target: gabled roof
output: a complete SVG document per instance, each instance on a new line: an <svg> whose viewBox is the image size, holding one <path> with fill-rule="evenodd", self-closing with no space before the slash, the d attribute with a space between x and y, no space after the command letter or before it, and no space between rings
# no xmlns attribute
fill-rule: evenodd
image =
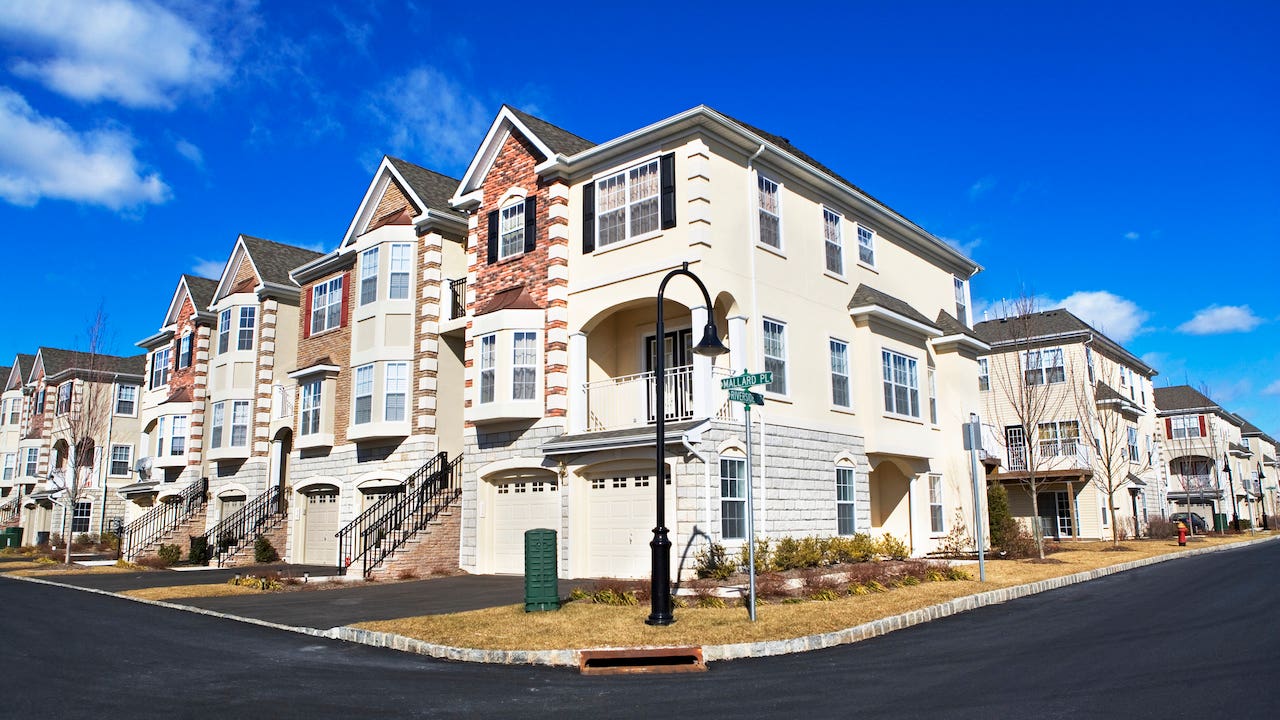
<svg viewBox="0 0 1280 720"><path fill-rule="evenodd" d="M504 103L503 107L507 109L524 123L527 128L557 154L572 155L595 146L594 143L548 122Z"/></svg>
<svg viewBox="0 0 1280 720"><path fill-rule="evenodd" d="M14 363L9 371L5 373L6 383L3 390L8 390L23 387L29 380L30 372L35 360L35 355L19 353L15 356Z"/></svg>
<svg viewBox="0 0 1280 720"><path fill-rule="evenodd" d="M297 289L298 285L290 277L291 270L320 256L319 252L242 234L238 236L232 252L214 292L210 305L219 299L236 291L233 285L241 260L250 262L263 286L272 286Z"/></svg>
<svg viewBox="0 0 1280 720"><path fill-rule="evenodd" d="M477 190L501 148L503 142L509 132L517 132L529 142L544 161L563 156L572 156L592 148L595 144L545 121L504 104L502 105L464 174L452 200L455 205L461 204L461 196Z"/></svg>
<svg viewBox="0 0 1280 720"><path fill-rule="evenodd" d="M1259 437L1274 446L1278 443L1271 436L1242 417L1241 418L1242 423L1241 427L1242 437Z"/></svg>
<svg viewBox="0 0 1280 720"><path fill-rule="evenodd" d="M1159 373L1106 335L1064 308L1050 310L984 321L974 324L973 329L977 336L997 350L1001 345L1016 345L1078 339L1082 341L1092 338L1095 345L1117 356L1146 376L1153 377Z"/></svg>
<svg viewBox="0 0 1280 720"><path fill-rule="evenodd" d="M78 351L41 347L33 364L33 373L36 366L42 367L46 378L53 379L61 375L82 372L128 375L142 377L145 371L146 354L126 357L102 354L94 354Z"/></svg>
<svg viewBox="0 0 1280 720"><path fill-rule="evenodd" d="M399 158L384 156L367 189L340 244L342 248L352 243L360 235L368 231L382 219L373 215L389 184L394 180L401 188L416 211L417 219L437 217L461 225L466 219L451 207L450 201L459 186L458 180ZM302 267L300 262L295 268Z"/></svg>
<svg viewBox="0 0 1280 720"><path fill-rule="evenodd" d="M1184 385L1165 387L1155 387L1153 393L1155 403L1159 414L1176 414L1182 412L1211 412L1219 415L1234 425L1239 425L1241 420L1228 412L1211 399L1191 386Z"/></svg>
<svg viewBox="0 0 1280 720"><path fill-rule="evenodd" d="M861 310L873 307L879 307L921 326L925 329L941 335L943 331L925 316L908 303L895 297L864 284L859 284L847 306L851 313L856 314Z"/></svg>
<svg viewBox="0 0 1280 720"><path fill-rule="evenodd" d="M170 302L163 326L168 326L176 323L181 312L184 297L190 297L196 316L209 317L208 309L213 303L218 285L218 281L189 274L182 274Z"/></svg>
<svg viewBox="0 0 1280 720"><path fill-rule="evenodd" d="M458 187L459 180L392 156L387 156L386 160L395 168L418 201L424 205L419 210L431 209L450 210L449 201Z"/></svg>
<svg viewBox="0 0 1280 720"><path fill-rule="evenodd" d="M945 310L940 310L938 315L934 323L945 335L963 335L976 340L982 341L974 332Z"/></svg>

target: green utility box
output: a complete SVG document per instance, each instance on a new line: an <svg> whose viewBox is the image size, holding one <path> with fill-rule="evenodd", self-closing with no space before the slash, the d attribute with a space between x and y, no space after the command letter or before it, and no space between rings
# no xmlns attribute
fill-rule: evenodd
<svg viewBox="0 0 1280 720"><path fill-rule="evenodd" d="M22 542L23 528L19 527L9 527L0 532L0 547L20 547Z"/></svg>
<svg viewBox="0 0 1280 720"><path fill-rule="evenodd" d="M1214 516L1214 531L1219 532L1225 532L1229 527L1227 514L1223 513L1216 513Z"/></svg>
<svg viewBox="0 0 1280 720"><path fill-rule="evenodd" d="M525 532L525 612L558 610L560 606L558 591L557 542L556 531L549 529L532 529Z"/></svg>

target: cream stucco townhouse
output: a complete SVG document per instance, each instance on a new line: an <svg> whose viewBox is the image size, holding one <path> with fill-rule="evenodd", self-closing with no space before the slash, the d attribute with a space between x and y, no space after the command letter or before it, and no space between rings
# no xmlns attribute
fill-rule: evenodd
<svg viewBox="0 0 1280 720"><path fill-rule="evenodd" d="M1238 518L1248 519L1248 488L1241 475L1241 461L1250 459L1251 452L1242 441L1243 419L1227 411L1201 391L1186 385L1155 388L1154 394L1159 420L1157 428L1161 434L1164 456L1167 460L1169 512L1173 513L1192 512L1202 515L1210 529L1225 529L1229 523Z"/></svg>
<svg viewBox="0 0 1280 720"><path fill-rule="evenodd" d="M979 387L985 404L984 424L988 426L990 480L1007 485L1011 513L1029 528L1034 516L1030 491L1036 491L1041 536L1058 539L1130 537L1143 532L1151 516L1162 517L1165 502L1152 380L1158 372L1104 334L1063 308L980 322L973 329L992 349L980 362Z"/></svg>
<svg viewBox="0 0 1280 720"><path fill-rule="evenodd" d="M448 205L459 181L396 158L386 157L380 164L337 248L293 269L292 278L301 287L301 312L293 329L298 338L297 360L286 368L292 413L272 420L272 438L291 437L288 554L295 562L335 564L362 577L392 577L404 571L457 570L459 550L457 505L462 451L463 355L462 346L466 216Z"/></svg>
<svg viewBox="0 0 1280 720"><path fill-rule="evenodd" d="M25 420L29 407L26 395L25 368L29 371L34 361L34 355L17 354L10 366L0 367L0 376L4 381L0 401L0 526L7 527L16 526L20 521L22 497L32 492L38 480L37 473L40 446L26 437Z"/></svg>
<svg viewBox="0 0 1280 720"><path fill-rule="evenodd" d="M1242 456L1239 461L1241 476L1247 479L1254 504L1251 509L1259 527L1275 528L1277 483L1279 466L1277 458L1277 443L1275 439L1242 417L1241 431L1242 443L1248 452L1248 456Z"/></svg>
<svg viewBox="0 0 1280 720"><path fill-rule="evenodd" d="M668 483L666 516L677 556L706 537L736 549L746 538L745 446L739 406L728 403L719 380L744 370L773 372L755 428L755 528L760 537L892 533L919 555L932 552L957 520L971 524L971 486L961 426L979 407L976 358L988 348L969 329L969 283L978 265L779 137L701 105L598 145L504 105L466 171L450 204L466 214L465 391L461 566L481 574L522 572L524 531L537 527L557 530L562 576L648 576L657 482ZM654 353L666 359L666 478L654 478ZM711 293L710 307L688 278L676 278L666 289L664 338L655 337L656 295L661 279L686 262ZM730 352L713 360L690 353L710 318Z"/></svg>

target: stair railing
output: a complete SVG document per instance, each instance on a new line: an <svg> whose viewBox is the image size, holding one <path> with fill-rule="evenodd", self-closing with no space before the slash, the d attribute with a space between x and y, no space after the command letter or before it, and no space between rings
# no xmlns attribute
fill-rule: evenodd
<svg viewBox="0 0 1280 720"><path fill-rule="evenodd" d="M411 476L410 488L402 495L394 496L394 502L384 509L376 521L368 522L362 530L358 542L364 549L361 558L362 573L366 576L389 556L412 538L461 495L461 455L448 463L446 453L440 453L433 460Z"/></svg>
<svg viewBox="0 0 1280 720"><path fill-rule="evenodd" d="M246 540L259 534L269 526L273 520L287 512L287 502L279 486L272 486L246 505L221 521L206 533L205 537L213 553L217 566L221 567L224 559L235 552Z"/></svg>
<svg viewBox="0 0 1280 720"><path fill-rule="evenodd" d="M208 478L201 478L194 481L174 499L162 501L122 529L121 541L123 549L122 556L126 561L131 561L156 542L193 516L197 512L203 510L207 504Z"/></svg>

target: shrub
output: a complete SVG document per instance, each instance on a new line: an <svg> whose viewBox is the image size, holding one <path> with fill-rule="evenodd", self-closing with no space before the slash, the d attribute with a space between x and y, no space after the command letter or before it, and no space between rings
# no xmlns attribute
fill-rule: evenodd
<svg viewBox="0 0 1280 720"><path fill-rule="evenodd" d="M926 574L925 579L930 582L938 582L946 580L946 576L942 571L931 569Z"/></svg>
<svg viewBox="0 0 1280 720"><path fill-rule="evenodd" d="M886 592L888 588L877 580L872 580L864 584L864 587L871 592L881 593L882 592Z"/></svg>
<svg viewBox="0 0 1280 720"><path fill-rule="evenodd" d="M1159 518L1151 518L1148 523L1147 532L1148 536L1153 539L1168 539L1176 536L1177 532L1176 524L1165 518L1161 517Z"/></svg>
<svg viewBox="0 0 1280 720"><path fill-rule="evenodd" d="M54 547L65 547L66 543L62 535L57 533L55 533L50 536L49 540L49 544Z"/></svg>
<svg viewBox="0 0 1280 720"><path fill-rule="evenodd" d="M991 543L994 548L1004 548L1017 532L1020 524L1010 514L1007 490L1003 484L997 481L988 485L987 494L989 529L991 539Z"/></svg>
<svg viewBox="0 0 1280 720"><path fill-rule="evenodd" d="M841 584L827 574L820 568L806 568L801 575L801 579L804 587L809 590L811 595L816 592L827 590L836 590Z"/></svg>
<svg viewBox="0 0 1280 720"><path fill-rule="evenodd" d="M770 545L770 541L766 538L756 540L755 559L755 571L758 576L771 571L774 569L771 558ZM748 567L749 563L749 547L745 542L741 548L739 554L739 565L744 569Z"/></svg>
<svg viewBox="0 0 1280 720"><path fill-rule="evenodd" d="M972 580L972 576L964 569L957 567L950 567L945 572L947 580L954 581L965 581Z"/></svg>
<svg viewBox="0 0 1280 720"><path fill-rule="evenodd" d="M163 562L165 567L173 565L177 563L181 560L182 552L181 547L175 544L161 544L157 550L157 557Z"/></svg>
<svg viewBox="0 0 1280 720"><path fill-rule="evenodd" d="M849 587L849 594L857 596L869 595L871 592L865 585L859 584L854 584Z"/></svg>
<svg viewBox="0 0 1280 720"><path fill-rule="evenodd" d="M822 601L833 601L839 599L840 596L838 592L830 588L823 588L812 592L809 596L811 600Z"/></svg>
<svg viewBox="0 0 1280 720"><path fill-rule="evenodd" d="M168 568L170 564L165 561L157 555L147 555L137 558L134 562L135 565L145 568L156 569Z"/></svg>
<svg viewBox="0 0 1280 720"><path fill-rule="evenodd" d="M411 568L407 568L397 572L397 579L402 580L408 580L417 579L419 576L415 570Z"/></svg>
<svg viewBox="0 0 1280 720"><path fill-rule="evenodd" d="M737 568L728 558L727 552L723 545L716 543L711 543L695 554L695 573L698 578L709 578L719 580L723 580L733 575Z"/></svg>
<svg viewBox="0 0 1280 720"><path fill-rule="evenodd" d="M254 559L255 563L269 563L279 560L279 555L273 545L265 536L260 535L255 539L254 546Z"/></svg>
<svg viewBox="0 0 1280 720"><path fill-rule="evenodd" d="M120 536L112 532L107 532L102 534L98 542L98 549L104 551L114 551L119 547L120 541Z"/></svg>
<svg viewBox="0 0 1280 720"><path fill-rule="evenodd" d="M756 588L757 599L779 599L790 597L792 593L785 578L777 574L769 573L757 577Z"/></svg>
<svg viewBox="0 0 1280 720"><path fill-rule="evenodd" d="M722 609L727 607L725 600L719 596L711 595L698 595L696 598L696 607L701 608L707 608Z"/></svg>
<svg viewBox="0 0 1280 720"><path fill-rule="evenodd" d="M954 519L951 524L951 528L939 543L939 552L949 557L960 557L966 555L973 546L972 540L964 518L963 510L957 506Z"/></svg>
<svg viewBox="0 0 1280 720"><path fill-rule="evenodd" d="M995 547L1008 559L1016 559L1036 557L1038 553L1035 538L1022 525L1014 521L1011 530L1003 538L1001 544ZM1049 542L1045 542L1046 555L1049 551Z"/></svg>
<svg viewBox="0 0 1280 720"><path fill-rule="evenodd" d="M880 538L878 545L878 553L894 560L903 560L910 556L910 550L906 543L890 534L886 534Z"/></svg>
<svg viewBox="0 0 1280 720"><path fill-rule="evenodd" d="M212 555L211 549L205 536L191 536L188 554L188 561L194 565L207 565Z"/></svg>
<svg viewBox="0 0 1280 720"><path fill-rule="evenodd" d="M906 575L899 580L900 585L905 586L915 586L921 584L921 580L913 575Z"/></svg>
<svg viewBox="0 0 1280 720"><path fill-rule="evenodd" d="M822 546L817 538L807 537L797 539L790 537L784 537L778 541L777 546L772 555L772 566L779 571L817 567L823 560L823 553Z"/></svg>
<svg viewBox="0 0 1280 720"><path fill-rule="evenodd" d="M73 543L77 545L90 545L96 543L96 538L87 533L80 533L73 538Z"/></svg>
<svg viewBox="0 0 1280 720"><path fill-rule="evenodd" d="M233 578L227 582L231 585L250 588L265 591L278 591L283 589L283 585L278 574L268 574L261 577L250 575Z"/></svg>

